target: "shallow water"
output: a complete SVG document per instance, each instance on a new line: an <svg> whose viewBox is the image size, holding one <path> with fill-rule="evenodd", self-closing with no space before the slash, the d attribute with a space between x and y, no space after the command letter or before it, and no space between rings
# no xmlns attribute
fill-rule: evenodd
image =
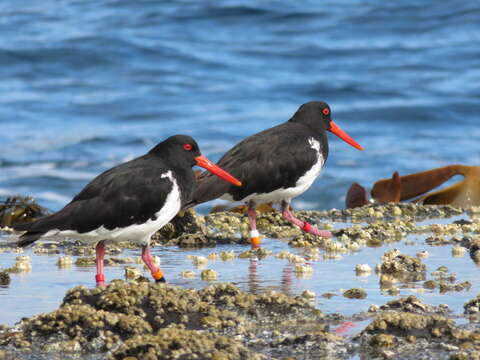
<svg viewBox="0 0 480 360"><path fill-rule="evenodd" d="M421 260L427 265L426 280L432 279L431 273L442 265L446 265L450 272L457 273L457 282L470 281L472 285L471 290L441 294L438 289L432 290L423 289L423 281L394 284L400 289L400 296L416 295L425 303L434 305L447 304L455 315L461 315L463 311L463 304L480 293L480 267L474 263L467 253L462 257L451 257L451 246L432 246L425 243L425 238L432 234L410 235L399 242L386 244L377 248L366 247L355 253L344 254L338 259L321 259L307 262L313 267L312 277L303 277L295 274L294 266L286 260L270 256L262 260L242 259L209 261L206 267L218 272L220 282L232 282L244 290L252 292L262 292L268 289L280 291L295 296L307 289L316 292L315 305L325 313L340 313L347 316L367 310L371 304L381 305L398 297L389 295L380 289L378 275L373 271L367 276L357 276L355 272L355 264L369 264L373 269L386 251L396 248L405 254L413 256L420 251L427 250L431 256ZM54 310L60 305L66 291L76 285L94 286L95 267L73 267L65 269L59 269L56 264L58 255L35 255L28 249L24 254L32 256L33 271L28 273L12 274L11 285L0 288L0 301L2 305L0 316L0 323L12 325L23 317ZM161 257L161 267L169 283L192 288L203 288L212 282L200 279L201 268L196 267L187 256L192 255L206 256L212 252L231 251L238 254L248 249L246 245L219 245L213 248L184 250L174 247L157 247L152 249L152 253ZM289 247L285 240L271 239L264 239L263 247L277 253L283 250L301 254L301 249ZM355 287L361 287L367 291L367 299L348 299L342 296L343 291ZM105 272L107 281L117 278L124 278L124 265L107 266ZM2 253L2 266L7 267L13 265L17 253ZM180 271L192 270L198 275L194 278L181 278ZM121 256L136 257L140 255L140 250L125 250ZM451 223L458 217L447 219L431 219L427 222ZM361 322L348 333L354 333L363 329ZM332 293L336 295L329 299L322 297L323 293ZM143 269L143 265L130 265ZM149 276L146 270L143 270L144 276ZM349 223L338 223L343 226Z"/></svg>

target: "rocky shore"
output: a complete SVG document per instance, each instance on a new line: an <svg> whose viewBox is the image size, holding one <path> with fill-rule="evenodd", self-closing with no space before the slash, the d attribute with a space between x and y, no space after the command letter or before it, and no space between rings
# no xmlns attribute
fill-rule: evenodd
<svg viewBox="0 0 480 360"><path fill-rule="evenodd" d="M316 296L307 290L295 297L271 290L254 295L228 283L216 283L197 290L166 284L154 284L140 275L128 280L113 280L106 287L92 288L77 286L67 292L60 307L55 311L23 319L13 327L3 326L0 331L0 359L185 359L352 359L480 359L480 294L465 302L463 314L452 313L447 306L425 304L415 296L396 296L402 283L413 282L421 284L426 290L445 294L468 290L473 285L468 281L462 281L444 265L429 272L424 262L428 255L426 251L411 257L396 249L386 250L375 268L359 263L355 269L358 273L375 271L379 279L378 286L395 298L380 305L372 305L369 310L349 315L322 312L311 299ZM299 256L288 250L276 253L266 250L254 251L245 249L242 254L216 253L210 256L261 258L273 256L295 264L294 271L301 273L310 271L304 259L328 258L400 241L411 234L422 234L430 246L451 246L452 255L466 253L475 264L480 262L480 209L457 209L450 206L421 206L413 203L381 206L368 206L352 210L298 211L299 217L332 231L336 238L323 239L304 234L283 220L278 212L259 213L258 223L259 231L271 238L287 238L291 249L301 249L303 256ZM242 212L220 212L201 217L190 211L182 214L156 234L154 241L157 245L195 248L212 247L219 243L248 243L248 223ZM78 243L61 242L57 244L44 243L35 246L34 252L40 254L58 254L60 259L66 256L76 256L87 264L93 259L93 249ZM110 261L128 265L130 260L115 256L135 245L126 243L108 248ZM368 296L363 288L351 288L342 294L353 302ZM12 280L10 275L21 268L0 269L0 285L7 286ZM11 244L4 243L0 251L15 251ZM350 225L339 229L331 226L337 222L344 222ZM441 224L427 219L445 219ZM348 330L351 325L357 326L353 332ZM193 261L204 261L199 257Z"/></svg>

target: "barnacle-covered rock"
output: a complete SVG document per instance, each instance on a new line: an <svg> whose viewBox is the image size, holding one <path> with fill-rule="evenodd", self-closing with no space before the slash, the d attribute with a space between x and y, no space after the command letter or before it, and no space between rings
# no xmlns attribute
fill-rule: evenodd
<svg viewBox="0 0 480 360"><path fill-rule="evenodd" d="M426 266L422 263L420 259L415 258L408 255L401 254L399 250L394 249L385 253L382 257L382 262L380 268L381 273L394 275L399 274L406 274L410 273L417 274L424 274L426 270Z"/></svg>
<svg viewBox="0 0 480 360"><path fill-rule="evenodd" d="M11 278L8 271L6 270L0 270L0 285L6 285L10 284L11 280Z"/></svg>
<svg viewBox="0 0 480 360"><path fill-rule="evenodd" d="M393 310L411 313L421 314L438 313L445 313L447 309L441 306L434 306L422 303L416 296L412 295L410 296L401 298L390 301L380 307L380 310Z"/></svg>
<svg viewBox="0 0 480 360"><path fill-rule="evenodd" d="M206 332L193 331L174 328L161 329L156 335L139 336L131 338L110 354L107 359L113 360L117 359L121 360L126 359L157 359L172 360L176 359L223 360L255 360L266 359L266 356L252 352L240 342L230 338Z"/></svg>
<svg viewBox="0 0 480 360"><path fill-rule="evenodd" d="M23 320L14 331L0 335L0 345L11 345L22 349L29 348L33 344L39 346L42 351L87 352L94 352L107 350L120 340L124 340L134 335L150 333L152 329L149 323L137 316L128 316L124 314L110 312L96 309L89 305L66 305L51 313L39 315L30 319Z"/></svg>
<svg viewBox="0 0 480 360"><path fill-rule="evenodd" d="M367 296L367 294L365 290L360 288L353 288L343 292L343 296L347 298L354 299L365 299Z"/></svg>
<svg viewBox="0 0 480 360"><path fill-rule="evenodd" d="M480 294L474 298L468 301L464 304L464 313L467 314L480 314Z"/></svg>
<svg viewBox="0 0 480 360"><path fill-rule="evenodd" d="M423 315L406 312L388 311L377 316L365 329L361 334L390 334L399 337L405 337L413 335L418 338L423 338L435 341L442 341L457 344L475 344L480 345L480 332L475 332L462 329L456 326L454 321L445 317L438 315Z"/></svg>
<svg viewBox="0 0 480 360"><path fill-rule="evenodd" d="M17 256L16 259L15 264L9 270L12 272L20 273L21 272L30 272L32 269L31 258L28 256Z"/></svg>

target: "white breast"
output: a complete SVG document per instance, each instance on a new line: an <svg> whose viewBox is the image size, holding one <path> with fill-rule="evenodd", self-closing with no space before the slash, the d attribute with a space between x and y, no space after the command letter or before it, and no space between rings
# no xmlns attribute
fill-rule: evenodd
<svg viewBox="0 0 480 360"><path fill-rule="evenodd" d="M46 233L42 238L54 238L58 240L61 238L66 238L77 239L86 242L97 242L104 239L106 242L123 241L133 241L145 246L150 242L150 237L158 230L166 224L179 212L181 205L180 193L178 185L170 170L166 173L161 175L162 178L169 178L173 184L172 189L168 195L162 208L155 213L155 220L151 219L142 224L136 224L121 228L117 228L109 230L102 226L102 227L86 233L80 233L70 230L66 231L52 230Z"/></svg>
<svg viewBox="0 0 480 360"><path fill-rule="evenodd" d="M309 170L297 180L295 186L288 188L283 188L275 190L269 193L261 194L253 193L241 200L242 202L254 201L255 203L270 202L279 202L284 200L287 201L298 196L307 190L313 183L320 173L324 163L324 159L321 152L321 147L319 142L313 138L309 138L310 147L316 151L317 155L317 160L310 170ZM233 201L233 199L229 194L225 194L221 199Z"/></svg>

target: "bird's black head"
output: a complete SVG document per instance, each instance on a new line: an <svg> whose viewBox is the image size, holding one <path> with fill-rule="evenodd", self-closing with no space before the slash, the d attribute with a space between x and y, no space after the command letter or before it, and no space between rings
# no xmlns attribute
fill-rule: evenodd
<svg viewBox="0 0 480 360"><path fill-rule="evenodd" d="M192 137L185 135L175 135L168 138L151 149L149 153L160 156L165 160L169 160L179 164L188 164L189 166L193 166L197 164L196 158L201 155L198 145Z"/></svg>
<svg viewBox="0 0 480 360"><path fill-rule="evenodd" d="M185 135L175 135L168 138L151 149L149 153L160 158L173 167L181 167L197 165L209 171L219 177L237 186L241 186L241 182L225 171L214 164L205 157L201 155L198 145L192 137Z"/></svg>
<svg viewBox="0 0 480 360"><path fill-rule="evenodd" d="M364 149L335 123L331 118L331 109L327 103L319 101L311 101L300 106L300 107L294 115L289 121L300 123L308 127L317 133L323 135L326 130L336 135L352 146L360 150Z"/></svg>
<svg viewBox="0 0 480 360"><path fill-rule="evenodd" d="M331 116L331 110L328 104L324 102L318 101L312 101L301 105L290 121L297 122L301 123L314 129L330 130Z"/></svg>

